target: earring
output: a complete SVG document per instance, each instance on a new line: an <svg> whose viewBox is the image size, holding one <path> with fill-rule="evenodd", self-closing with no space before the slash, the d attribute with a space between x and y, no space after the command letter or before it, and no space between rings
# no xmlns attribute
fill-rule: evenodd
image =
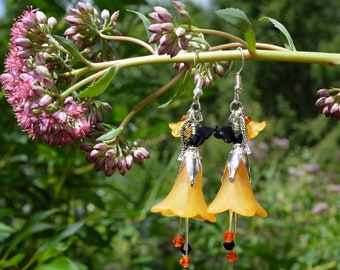
<svg viewBox="0 0 340 270"><path fill-rule="evenodd" d="M199 98L203 93L202 86L202 80L199 79L193 92L193 101L189 109L179 122L169 124L173 135L180 138L182 148L178 158L181 163L175 182L170 192L165 199L151 208L151 212L159 212L165 216L176 216L185 219L185 234L184 238L180 235L175 236L172 241L175 247L179 248L182 254L180 261L181 266L185 268L189 267L191 260L188 255L191 249L189 242L189 219L191 218L202 221L207 220L211 222L216 222L215 215L207 213L207 205L203 195L202 182L202 171L201 156L199 152L198 147L215 132L217 127L207 127L202 125L203 118Z"/></svg>
<svg viewBox="0 0 340 270"><path fill-rule="evenodd" d="M233 143L232 148L229 153L221 180L221 187L215 198L208 207L208 213L215 214L220 213L225 211L229 211L229 225L228 229L224 234L224 248L228 251L226 257L229 262L234 262L237 258L237 253L233 250L235 246L234 241L236 237L236 218L237 214L244 216L252 216L256 214L266 217L267 213L256 200L251 187L251 177L248 156L251 152L249 144L249 140L254 138L265 126L266 122L257 123L253 121L245 113L243 105L240 99L240 95L243 91L241 74L244 64L244 56L243 51L240 47L239 49L242 54L242 65L240 69L236 74L236 81L234 89L234 98L230 105L231 112L226 124L222 127L218 128L213 136L220 139L227 143Z"/></svg>

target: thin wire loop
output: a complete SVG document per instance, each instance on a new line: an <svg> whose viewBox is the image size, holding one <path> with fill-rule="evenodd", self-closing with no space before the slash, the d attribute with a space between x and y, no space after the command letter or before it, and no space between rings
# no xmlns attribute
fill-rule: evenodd
<svg viewBox="0 0 340 270"><path fill-rule="evenodd" d="M238 47L237 50L239 50L241 53L242 58L242 62L241 66L239 70L236 74L240 74L242 71L244 67L244 52L242 48L240 47Z"/></svg>

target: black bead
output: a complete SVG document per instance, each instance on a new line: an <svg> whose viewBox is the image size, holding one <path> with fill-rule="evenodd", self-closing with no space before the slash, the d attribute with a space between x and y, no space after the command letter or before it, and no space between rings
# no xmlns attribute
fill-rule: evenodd
<svg viewBox="0 0 340 270"><path fill-rule="evenodd" d="M186 254L185 245L184 243L180 248L180 250L184 256ZM188 250L187 254L189 254L192 248L191 247L189 243L188 246Z"/></svg>
<svg viewBox="0 0 340 270"><path fill-rule="evenodd" d="M233 143L242 143L243 138L241 133L236 133L235 132L234 137Z"/></svg>
<svg viewBox="0 0 340 270"><path fill-rule="evenodd" d="M198 129L198 134L193 135L189 140L189 145L192 146L198 147L200 145L214 133L217 128L217 126L211 127L204 126L200 126Z"/></svg>
<svg viewBox="0 0 340 270"><path fill-rule="evenodd" d="M233 249L235 246L235 245L234 241L230 241L232 242L224 242L223 245L225 249L229 251Z"/></svg>
<svg viewBox="0 0 340 270"><path fill-rule="evenodd" d="M233 131L231 123L227 122L225 126L217 128L216 132L214 133L214 137L216 138L223 139L224 142L229 143L233 142L234 140L234 131Z"/></svg>

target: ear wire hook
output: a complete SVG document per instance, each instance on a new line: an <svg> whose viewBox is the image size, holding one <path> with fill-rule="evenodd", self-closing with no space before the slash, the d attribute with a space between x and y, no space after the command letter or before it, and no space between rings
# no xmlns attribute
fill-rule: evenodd
<svg viewBox="0 0 340 270"><path fill-rule="evenodd" d="M241 52L242 58L242 63L240 68L236 74L236 81L234 89L235 93L236 94L238 98L238 94L240 94L243 90L242 83L242 79L240 74L242 71L244 67L244 53L241 47L236 48Z"/></svg>
<svg viewBox="0 0 340 270"><path fill-rule="evenodd" d="M242 62L241 66L239 70L236 74L237 74L241 73L244 67L244 53L242 48L240 47L238 47L237 50L239 50L241 53L242 58Z"/></svg>

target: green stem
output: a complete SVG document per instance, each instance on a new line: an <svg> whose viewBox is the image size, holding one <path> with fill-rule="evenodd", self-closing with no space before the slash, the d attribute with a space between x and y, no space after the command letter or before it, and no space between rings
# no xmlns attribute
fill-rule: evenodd
<svg viewBox="0 0 340 270"><path fill-rule="evenodd" d="M100 68L101 67L105 69L99 71L92 75L80 81L69 88L63 92L60 96L61 99L64 99L69 96L73 92L77 90L83 86L87 84L92 82L101 77L107 72L108 68L115 64L116 61L110 61L111 65L107 66L101 66L99 67L97 64L97 68L93 69L95 70L99 70Z"/></svg>
<svg viewBox="0 0 340 270"><path fill-rule="evenodd" d="M195 63L224 61L241 61L243 57L239 50L222 50L218 51L213 51L194 53L196 52L182 53L174 57L171 57L167 55L150 55L130 58L99 63L92 63L91 67L88 71L99 71L94 74L80 81L72 86L60 95L61 98L65 98L71 94L74 91L87 84L92 82L101 77L106 73L108 68L112 67L113 65L119 68L124 68L152 64L177 63L185 62L190 63L197 62ZM256 46L271 48L271 50L262 50L258 49L255 53L250 53L246 49L243 54L245 61L259 61L282 62L289 62L315 64L324 64L332 66L340 66L340 53L309 52L305 51L293 51L285 50L281 47L277 48L272 45L268 47L268 44L260 43Z"/></svg>
<svg viewBox="0 0 340 270"><path fill-rule="evenodd" d="M151 64L178 63L183 62L192 63L195 61L198 63L206 62L227 61L233 61L242 60L242 55L239 50L229 50L225 51L213 51L194 53L196 52L182 53L172 58L167 55L153 55L137 57L94 64L94 68L97 70L110 67L110 66L115 65L120 68L123 68ZM284 51L262 50L256 50L256 53L251 54L247 51L244 51L244 61L260 61L283 62L308 63L309 64L324 64L332 66L336 66L340 65L340 53L309 52L305 51Z"/></svg>
<svg viewBox="0 0 340 270"><path fill-rule="evenodd" d="M135 114L147 104L165 92L171 87L178 82L181 77L186 73L187 69L184 69L179 73L170 81L168 83L157 90L137 104L131 111L123 120L120 125L119 128L124 129L128 122L133 118Z"/></svg>
<svg viewBox="0 0 340 270"><path fill-rule="evenodd" d="M209 51L228 50L233 49L240 47L244 47L243 46L241 43L235 42L233 43L222 44L220 45L214 46L209 48ZM256 43L256 48L259 49L271 50L284 51L290 51L287 49L276 45L264 43Z"/></svg>
<svg viewBox="0 0 340 270"><path fill-rule="evenodd" d="M207 34L214 35L226 38L238 43L242 44L243 47L248 48L248 46L247 42L240 38L234 35L221 31L210 29L192 28L191 30L194 32L205 34Z"/></svg>
<svg viewBox="0 0 340 270"><path fill-rule="evenodd" d="M106 35L102 33L100 33L100 37L101 37L104 39L114 41L121 41L134 43L139 45L143 47L148 50L151 54L155 54L155 52L153 48L147 43L139 39L131 37L123 36L114 36Z"/></svg>

